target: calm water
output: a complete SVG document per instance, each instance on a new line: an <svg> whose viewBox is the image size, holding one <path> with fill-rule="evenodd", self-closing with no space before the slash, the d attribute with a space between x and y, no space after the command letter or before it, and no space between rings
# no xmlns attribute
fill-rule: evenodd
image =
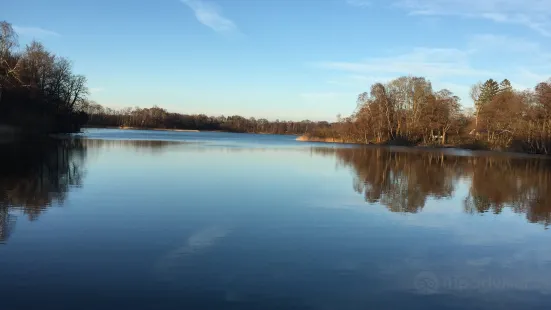
<svg viewBox="0 0 551 310"><path fill-rule="evenodd" d="M0 146L0 310L41 309L545 309L551 304L551 233L547 228L551 221L551 170L546 160L491 155L467 156L466 152L452 153L301 143L288 136L105 130L89 130L75 139Z"/></svg>

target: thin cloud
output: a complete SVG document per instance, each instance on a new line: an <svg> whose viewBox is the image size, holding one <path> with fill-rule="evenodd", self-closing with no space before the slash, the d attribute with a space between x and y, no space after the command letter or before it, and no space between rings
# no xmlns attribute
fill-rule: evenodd
<svg viewBox="0 0 551 310"><path fill-rule="evenodd" d="M544 74L536 72L530 69L521 67L517 69L517 72L515 76L515 80L512 81L513 87L520 89L532 89L538 84L545 81L551 80L551 74Z"/></svg>
<svg viewBox="0 0 551 310"><path fill-rule="evenodd" d="M524 53L535 53L539 54L542 53L540 44L535 42L530 41L524 38L507 36L505 35L499 35L488 33L478 34L472 35L469 41L469 46L476 50L490 50L493 52L505 50L509 52Z"/></svg>
<svg viewBox="0 0 551 310"><path fill-rule="evenodd" d="M372 5L371 1L365 0L346 0L346 3L352 6L359 7L367 7Z"/></svg>
<svg viewBox="0 0 551 310"><path fill-rule="evenodd" d="M19 35L24 36L38 37L37 38L52 36L60 36L60 34L54 31L53 31L38 27L28 27L18 26L14 25L13 27L14 31Z"/></svg>
<svg viewBox="0 0 551 310"><path fill-rule="evenodd" d="M538 83L547 80L551 75L547 72L551 72L551 53L538 42L531 41L524 38L501 35L487 34L479 34L471 37L469 41L469 45L475 52L474 56L484 59L495 59L497 54L502 59L506 59L507 65L501 67L501 76L506 77L512 80L514 86L520 89L532 88Z"/></svg>
<svg viewBox="0 0 551 310"><path fill-rule="evenodd" d="M219 7L219 6L213 3L201 0L181 0L181 2L190 8L194 12L195 16L199 22L217 32L226 34L238 32L238 28L233 21L223 16Z"/></svg>
<svg viewBox="0 0 551 310"><path fill-rule="evenodd" d="M385 75L394 74L414 74L432 77L461 76L485 76L492 75L493 72L473 68L469 63L468 58L470 52L456 49L432 48L416 48L408 53L390 57L378 57L356 62L342 61L333 61L317 63L316 66L323 68L346 72L356 74L381 74Z"/></svg>
<svg viewBox="0 0 551 310"><path fill-rule="evenodd" d="M508 58L508 63L514 63L518 62L526 64L531 63L541 66L543 64L551 62L551 53L539 43L520 37L515 37L503 35L487 34L476 34L471 37L469 41L469 47L477 53L483 53L513 56Z"/></svg>
<svg viewBox="0 0 551 310"><path fill-rule="evenodd" d="M464 49L444 48L414 48L409 52L392 56L374 57L358 61L329 61L314 63L316 67L342 74L338 77L332 76L331 84L362 90L375 82L385 82L402 75L413 75L426 77L432 81L435 89L448 88L463 99L464 103L470 104L469 88L472 83L490 78L501 80L506 78L512 81L514 87L518 89L532 88L538 83L549 79L551 55L545 48L538 43L521 38L512 37L489 34L472 35ZM494 70L488 66L476 67L472 64L483 64L494 59L496 54L507 58L507 66L500 66ZM386 79L382 77L392 77Z"/></svg>
<svg viewBox="0 0 551 310"><path fill-rule="evenodd" d="M504 23L520 25L533 30L544 36L551 37L551 1L533 0L469 0L401 0L394 2L395 6L408 11L412 15L421 15L460 16L470 18L476 18L490 20L497 23Z"/></svg>
<svg viewBox="0 0 551 310"><path fill-rule="evenodd" d="M369 90L370 85L376 82L387 82L394 78L405 75L424 76L431 80L435 89L447 88L464 99L468 99L468 90L470 85L464 81L476 81L499 75L495 72L474 68L471 64L470 60L473 55L473 51L450 48L434 48L420 47L413 49L409 52L392 56L367 58L361 61L332 61L316 63L317 67L344 74L340 81L350 83L348 87L353 88L359 92Z"/></svg>

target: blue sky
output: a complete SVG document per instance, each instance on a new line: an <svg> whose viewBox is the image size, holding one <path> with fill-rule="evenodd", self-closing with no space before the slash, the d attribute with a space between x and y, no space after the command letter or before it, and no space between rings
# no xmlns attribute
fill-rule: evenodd
<svg viewBox="0 0 551 310"><path fill-rule="evenodd" d="M37 38L53 51L72 60L76 72L87 75L92 98L101 104L112 107L142 106L147 107L155 104L176 112L250 116L286 119L334 120L338 113L348 116L354 109L356 96L377 81L386 81L402 75L420 75L431 79L435 88L448 88L461 97L465 106L473 105L468 96L469 86L480 80L509 78L516 88L530 88L551 77L551 0L217 0L108 0L86 1L62 0L3 0L0 18L13 24L23 44Z"/></svg>

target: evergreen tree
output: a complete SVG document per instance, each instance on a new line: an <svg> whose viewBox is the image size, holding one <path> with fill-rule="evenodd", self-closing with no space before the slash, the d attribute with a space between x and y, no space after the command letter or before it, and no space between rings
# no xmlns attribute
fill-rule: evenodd
<svg viewBox="0 0 551 310"><path fill-rule="evenodd" d="M512 92L512 86L509 80L508 79L504 79L500 84L499 91L502 92Z"/></svg>
<svg viewBox="0 0 551 310"><path fill-rule="evenodd" d="M488 79L482 86L480 93L479 101L478 104L483 105L487 103L492 101L494 97L498 94L500 90L500 86L499 85L495 80L491 79Z"/></svg>

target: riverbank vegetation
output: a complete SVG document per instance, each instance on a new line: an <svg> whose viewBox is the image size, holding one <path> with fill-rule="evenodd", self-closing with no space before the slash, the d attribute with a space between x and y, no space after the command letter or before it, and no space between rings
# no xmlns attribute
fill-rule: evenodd
<svg viewBox="0 0 551 310"><path fill-rule="evenodd" d="M33 41L20 50L17 35L10 24L6 22L0 22L0 125L13 131L32 134L43 134L78 131L87 120L87 115L82 109L88 93L85 76L72 73L71 61L50 52L39 42Z"/></svg>
<svg viewBox="0 0 551 310"><path fill-rule="evenodd" d="M467 110L461 106L460 99L448 90L434 91L430 82L425 77L399 77L387 83L377 83L371 86L371 90L358 96L357 109L351 116L341 119L327 128L320 128L308 133L303 139L342 141L352 143L375 144L450 146L465 148L504 150L542 154L551 154L551 80L539 84L532 90L519 91L512 88L511 84L507 79L499 83L491 79L473 86L470 93L475 107Z"/></svg>

